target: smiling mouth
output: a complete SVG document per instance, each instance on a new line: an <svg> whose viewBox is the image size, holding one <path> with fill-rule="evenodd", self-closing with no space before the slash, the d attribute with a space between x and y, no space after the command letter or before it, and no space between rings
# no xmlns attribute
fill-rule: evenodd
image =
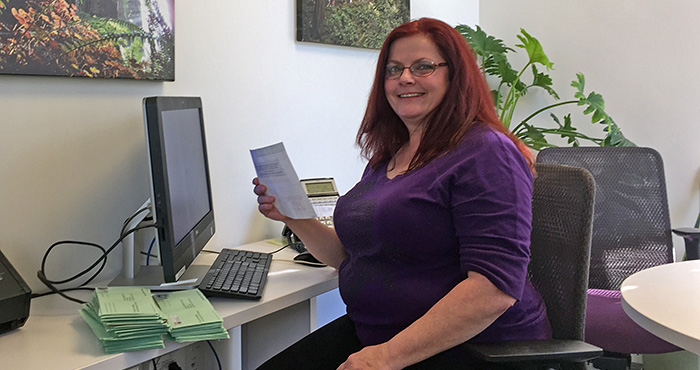
<svg viewBox="0 0 700 370"><path fill-rule="evenodd" d="M409 98L416 97L424 95L424 93L408 93L406 94L398 94L399 98Z"/></svg>

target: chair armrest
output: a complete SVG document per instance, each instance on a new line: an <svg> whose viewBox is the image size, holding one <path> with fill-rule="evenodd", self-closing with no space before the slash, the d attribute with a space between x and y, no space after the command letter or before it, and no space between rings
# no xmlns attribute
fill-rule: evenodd
<svg viewBox="0 0 700 370"><path fill-rule="evenodd" d="M466 343L462 345L468 351L473 355L478 358L485 361L495 363L548 363L571 362L582 362L599 357L603 354L603 350L600 348L582 341L574 340L552 339L547 340L506 341L504 342L485 344L476 344Z"/></svg>
<svg viewBox="0 0 700 370"><path fill-rule="evenodd" d="M678 228L672 229L673 233L680 236L684 238L686 255L686 260L691 260L700 259L700 229L696 228L686 227Z"/></svg>
<svg viewBox="0 0 700 370"><path fill-rule="evenodd" d="M673 233L682 237L687 238L696 239L700 239L700 230L699 228L687 227L683 227L681 228L676 228L672 229Z"/></svg>

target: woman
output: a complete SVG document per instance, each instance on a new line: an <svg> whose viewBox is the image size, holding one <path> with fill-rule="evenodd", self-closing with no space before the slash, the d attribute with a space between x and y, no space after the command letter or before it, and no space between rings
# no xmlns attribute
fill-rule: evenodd
<svg viewBox="0 0 700 370"><path fill-rule="evenodd" d="M347 315L325 326L266 363L262 368L296 368L343 369L400 369L415 364L412 368L448 368L469 361L458 345L469 340L475 342L549 338L550 331L542 299L526 278L531 227L532 155L497 119L489 89L467 44L457 31L441 21L423 18L400 26L389 34L381 50L367 109L356 139L369 162L360 182L337 202L334 218L335 230L311 219L297 220L284 216L273 206L274 196L265 194L267 188L254 179L261 214L286 223L319 260L338 269L340 293L347 306ZM312 357L308 364L287 362Z"/></svg>

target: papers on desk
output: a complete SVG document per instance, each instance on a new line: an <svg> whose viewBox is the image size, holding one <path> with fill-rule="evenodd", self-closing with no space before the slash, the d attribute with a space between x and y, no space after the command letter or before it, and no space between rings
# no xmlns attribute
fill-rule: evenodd
<svg viewBox="0 0 700 370"><path fill-rule="evenodd" d="M224 329L222 324L223 320L213 308L210 303L200 290L196 289L178 291L167 293L161 293L154 295L154 299L167 319L170 335L174 341L181 342L195 341L215 339L229 339L228 332Z"/></svg>
<svg viewBox="0 0 700 370"><path fill-rule="evenodd" d="M164 336L178 342L218 339L228 339L228 333L223 327L221 318L201 292L197 289L152 295L149 289L137 287L110 287L95 289L92 300L81 307L80 313L95 334L106 353L116 353L164 347Z"/></svg>
<svg viewBox="0 0 700 370"><path fill-rule="evenodd" d="M162 336L168 332L166 320L156 305L149 290L144 288L120 287L118 288L99 288L95 290L91 301L85 304L80 311L81 315L95 334L106 353L114 353L164 347Z"/></svg>

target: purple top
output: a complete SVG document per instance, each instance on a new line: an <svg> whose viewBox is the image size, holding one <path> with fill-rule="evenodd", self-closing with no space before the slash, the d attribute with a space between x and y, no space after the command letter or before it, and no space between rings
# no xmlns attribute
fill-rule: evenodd
<svg viewBox="0 0 700 370"><path fill-rule="evenodd" d="M367 167L360 182L337 201L334 216L336 230L348 256L339 267L339 288L349 316L355 324L358 336L365 346L385 342L419 318L472 271L482 274L501 290L518 301L491 325L470 341L475 342L526 339L545 339L551 336L543 300L526 277L529 254L531 223L532 176L525 159L509 138L485 126L472 130L455 150L433 160L427 165L391 179L386 178L387 164L379 165L375 171Z"/></svg>

